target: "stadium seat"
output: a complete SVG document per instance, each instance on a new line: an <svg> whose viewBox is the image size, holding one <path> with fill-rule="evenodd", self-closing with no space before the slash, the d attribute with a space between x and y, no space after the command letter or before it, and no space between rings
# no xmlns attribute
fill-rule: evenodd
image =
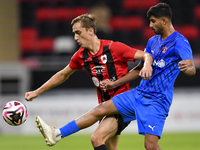
<svg viewBox="0 0 200 150"><path fill-rule="evenodd" d="M161 1L159 0L124 0L122 1L124 10L130 11L131 10L145 10L150 9L148 8L152 6L155 5Z"/></svg>
<svg viewBox="0 0 200 150"><path fill-rule="evenodd" d="M56 8L55 17L56 21L66 21L71 20L70 17L73 12L72 13L72 9L65 7L58 7L60 8Z"/></svg>
<svg viewBox="0 0 200 150"><path fill-rule="evenodd" d="M82 14L88 13L89 11L88 7L81 6L77 7L79 6L72 8L64 7L60 7L56 8L46 7L38 8L36 11L36 17L37 21L61 21L66 20L66 21L70 20L70 21L76 17Z"/></svg>
<svg viewBox="0 0 200 150"><path fill-rule="evenodd" d="M200 21L200 5L197 5L194 9L194 15L196 20L199 21Z"/></svg>
<svg viewBox="0 0 200 150"><path fill-rule="evenodd" d="M118 16L113 16L110 20L109 24L110 24L113 30L121 30L125 28L124 21L124 17Z"/></svg>
<svg viewBox="0 0 200 150"><path fill-rule="evenodd" d="M125 23L127 29L130 30L138 30L142 29L145 23L144 18L139 16L130 16L126 18Z"/></svg>
<svg viewBox="0 0 200 150"><path fill-rule="evenodd" d="M174 26L174 27L178 32L182 34L189 40L198 40L199 36L199 30L197 26L193 25L184 25L182 26Z"/></svg>
<svg viewBox="0 0 200 150"><path fill-rule="evenodd" d="M130 16L126 17L120 16L115 16L110 19L110 24L113 30L127 30L125 31L129 30L128 31L138 30L142 29L142 26L143 28L145 22L143 18L144 17L136 16Z"/></svg>
<svg viewBox="0 0 200 150"><path fill-rule="evenodd" d="M53 50L53 43L54 39L50 37L46 37L39 39L38 44L38 48L39 52L52 52Z"/></svg>
<svg viewBox="0 0 200 150"><path fill-rule="evenodd" d="M56 37L54 41L54 48L53 48L55 52L62 53L60 52L69 53L74 53L74 52L76 49L76 43L74 39L73 40L73 36L58 36L60 37Z"/></svg>
<svg viewBox="0 0 200 150"><path fill-rule="evenodd" d="M38 33L37 29L33 28L22 28L20 31L20 48L22 52L35 51L36 47L37 40L38 34Z"/></svg>
<svg viewBox="0 0 200 150"><path fill-rule="evenodd" d="M55 8L45 7L41 8L38 8L36 11L36 17L37 21L51 21L55 20L56 15L55 17L56 12Z"/></svg>

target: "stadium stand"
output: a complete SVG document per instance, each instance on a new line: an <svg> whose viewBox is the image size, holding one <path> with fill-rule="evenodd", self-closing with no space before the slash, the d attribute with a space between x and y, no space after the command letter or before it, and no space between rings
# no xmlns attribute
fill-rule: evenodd
<svg viewBox="0 0 200 150"><path fill-rule="evenodd" d="M60 64L63 68L70 59L74 52L78 49L78 45L73 43L69 46L65 45L73 39L73 35L70 22L73 18L81 14L89 13L90 8L99 0L26 0L19 0L20 12L20 38L21 60L37 60L38 64L37 67L41 68L44 64L48 66L48 64ZM131 46L143 50L149 38L154 35L153 31L149 27L149 21L146 16L146 12L151 6L161 2L165 2L171 5L173 13L173 23L176 29L186 37L187 37L190 42L195 58L200 58L199 56L200 38L199 34L200 20L200 3L196 0L193 1L181 0L113 0L101 0L110 8L112 15L109 22L112 29L109 37L107 38L116 41L120 41ZM96 35L100 38L101 38L101 35ZM47 63L50 59L51 63Z"/></svg>

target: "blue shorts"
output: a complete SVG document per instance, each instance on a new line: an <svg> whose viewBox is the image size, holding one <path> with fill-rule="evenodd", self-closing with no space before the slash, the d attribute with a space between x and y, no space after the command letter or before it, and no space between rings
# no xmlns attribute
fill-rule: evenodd
<svg viewBox="0 0 200 150"><path fill-rule="evenodd" d="M149 134L159 136L160 139L162 133L166 117L167 117L168 113L161 105L157 103L150 97L144 97L143 95L139 95L135 89L132 90L127 92L125 92L120 94L112 98L112 100L118 111L120 113L124 120L124 122L128 122L137 119L138 129L139 134L145 135L146 133Z"/></svg>

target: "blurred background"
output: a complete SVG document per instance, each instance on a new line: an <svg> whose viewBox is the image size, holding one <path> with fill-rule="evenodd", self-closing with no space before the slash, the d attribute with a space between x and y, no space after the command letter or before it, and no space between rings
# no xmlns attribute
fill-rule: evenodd
<svg viewBox="0 0 200 150"><path fill-rule="evenodd" d="M8 125L0 117L0 133L36 133L34 120L37 115L43 116L49 124L60 126L81 115L97 104L96 92L93 84L85 70L75 72L66 82L59 86L46 92L32 102L25 102L24 97L25 91L34 90L40 86L45 82L54 74L65 67L69 62L72 56L79 48L73 38L71 23L72 19L79 15L92 12L96 14L99 18L97 25L97 36L101 39L108 39L122 42L132 47L144 50L146 44L149 38L154 35L153 31L149 28L149 21L146 15L147 10L152 6L160 2L166 2L171 6L173 13L173 24L176 30L183 34L190 42L193 52L194 60L197 70L197 74L193 77L188 77L181 72L175 84L175 90L174 101L164 131L200 131L200 71L200 0L0 0L0 105L2 110L4 105L9 101L15 99L24 102L28 109L29 116L26 122L20 127L12 127ZM129 132L137 131L136 121L126 130ZM139 84L140 78L130 84L132 88ZM129 69L133 68L138 62L129 64ZM88 130L86 131L92 131L95 127Z"/></svg>

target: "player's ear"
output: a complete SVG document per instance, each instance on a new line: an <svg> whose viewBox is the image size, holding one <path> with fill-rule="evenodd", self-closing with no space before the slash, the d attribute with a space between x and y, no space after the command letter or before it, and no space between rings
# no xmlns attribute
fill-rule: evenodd
<svg viewBox="0 0 200 150"><path fill-rule="evenodd" d="M89 35L94 35L94 29L93 28L89 28L88 33L89 31Z"/></svg>
<svg viewBox="0 0 200 150"><path fill-rule="evenodd" d="M168 21L169 20L165 17L162 18L163 25L166 25Z"/></svg>

